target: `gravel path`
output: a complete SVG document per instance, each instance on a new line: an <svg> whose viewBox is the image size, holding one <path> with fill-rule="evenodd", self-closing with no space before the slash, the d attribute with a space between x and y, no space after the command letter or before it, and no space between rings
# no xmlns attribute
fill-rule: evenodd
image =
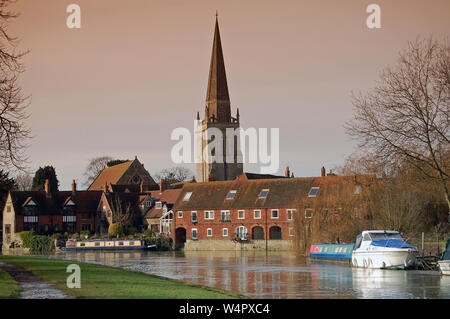
<svg viewBox="0 0 450 319"><path fill-rule="evenodd" d="M1 269L7 272L18 282L22 289L19 298L24 299L70 299L74 298L66 294L60 290L54 288L54 284L51 284L37 277L30 271L20 266L9 264L4 263L0 262L0 269Z"/></svg>

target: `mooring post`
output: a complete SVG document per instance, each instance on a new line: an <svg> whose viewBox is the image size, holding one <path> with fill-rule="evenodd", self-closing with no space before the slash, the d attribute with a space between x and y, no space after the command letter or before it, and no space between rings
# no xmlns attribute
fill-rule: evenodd
<svg viewBox="0 0 450 319"><path fill-rule="evenodd" d="M422 258L424 258L424 232L422 232Z"/></svg>

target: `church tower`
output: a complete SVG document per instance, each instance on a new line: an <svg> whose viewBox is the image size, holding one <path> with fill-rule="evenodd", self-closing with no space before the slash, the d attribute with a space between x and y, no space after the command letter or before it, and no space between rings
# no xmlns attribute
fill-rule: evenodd
<svg viewBox="0 0 450 319"><path fill-rule="evenodd" d="M223 54L218 22L217 13L216 16L215 28L208 84L206 99L204 120L200 121L200 113L197 114L197 154L201 157L197 165L197 181L201 182L214 180L215 181L232 180L243 173L243 166L239 143L240 138L239 131L240 122L239 115L239 109L237 109L236 117L232 117L231 112L231 106L228 88ZM202 156L207 153L210 156Z"/></svg>

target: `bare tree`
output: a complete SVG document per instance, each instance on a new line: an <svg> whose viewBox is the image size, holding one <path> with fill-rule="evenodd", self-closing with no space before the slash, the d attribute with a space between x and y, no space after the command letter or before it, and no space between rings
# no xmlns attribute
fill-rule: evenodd
<svg viewBox="0 0 450 319"><path fill-rule="evenodd" d="M450 150L449 129L450 90L449 72L450 58L450 46L448 38L441 43L432 39L424 40L419 39L409 44L407 49L400 53L398 64L383 71L375 88L371 92L352 96L355 113L353 120L346 124L347 132L359 140L359 146L366 151L378 161L390 164L394 167L398 163L407 162L414 166L428 178L437 179L441 186L450 212L450 204L448 182Z"/></svg>
<svg viewBox="0 0 450 319"><path fill-rule="evenodd" d="M132 220L133 214L133 206L131 202L132 201L125 201L121 200L119 196L115 196L115 200L112 204L111 210L112 216L112 223L118 223L126 227L130 225Z"/></svg>
<svg viewBox="0 0 450 319"><path fill-rule="evenodd" d="M14 179L16 183L17 187L17 190L22 191L28 191L32 190L33 181L33 177L29 174L25 172L21 173L19 173Z"/></svg>
<svg viewBox="0 0 450 319"><path fill-rule="evenodd" d="M181 166L177 166L169 169L164 169L154 175L157 180L165 179L169 184L180 182L183 182L191 178L192 178L193 175L190 170L184 167Z"/></svg>
<svg viewBox="0 0 450 319"><path fill-rule="evenodd" d="M24 96L21 89L18 84L18 75L23 72L23 66L20 59L28 52L17 52L18 39L9 35L7 30L7 26L10 20L18 17L18 13L12 13L7 9L10 4L16 2L13 0L2 0L0 3L0 165L6 167L13 167L22 170L26 167L27 158L24 152L27 146L26 142L31 136L30 131L26 126L25 121L28 117L26 109L29 104L30 100L29 96Z"/></svg>
<svg viewBox="0 0 450 319"><path fill-rule="evenodd" d="M101 172L103 169L107 167L107 163L113 160L113 158L109 156L101 156L90 159L88 164L83 175L84 175L86 179L84 183L84 186L88 187L97 177Z"/></svg>

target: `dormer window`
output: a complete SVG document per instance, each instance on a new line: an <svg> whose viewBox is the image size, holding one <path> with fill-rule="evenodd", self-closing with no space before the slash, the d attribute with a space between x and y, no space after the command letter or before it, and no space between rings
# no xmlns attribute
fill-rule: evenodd
<svg viewBox="0 0 450 319"><path fill-rule="evenodd" d="M187 192L184 197L183 200L184 201L189 201L190 197L192 196L192 192Z"/></svg>
<svg viewBox="0 0 450 319"><path fill-rule="evenodd" d="M236 190L230 190L230 191L227 196L226 198L227 200L231 200L234 199L235 196L237 192Z"/></svg>
<svg viewBox="0 0 450 319"><path fill-rule="evenodd" d="M261 191L259 195L260 200L261 199L265 199L267 196L269 192L269 189L265 189L261 190Z"/></svg>
<svg viewBox="0 0 450 319"><path fill-rule="evenodd" d="M360 195L362 191L362 187L359 185L358 184L355 188L354 193L354 195Z"/></svg>
<svg viewBox="0 0 450 319"><path fill-rule="evenodd" d="M161 209L162 207L162 202L158 201L158 203L157 201L155 205L156 209Z"/></svg>
<svg viewBox="0 0 450 319"><path fill-rule="evenodd" d="M320 188L318 187L312 187L310 190L309 195L308 193L308 197L316 197L318 193Z"/></svg>

